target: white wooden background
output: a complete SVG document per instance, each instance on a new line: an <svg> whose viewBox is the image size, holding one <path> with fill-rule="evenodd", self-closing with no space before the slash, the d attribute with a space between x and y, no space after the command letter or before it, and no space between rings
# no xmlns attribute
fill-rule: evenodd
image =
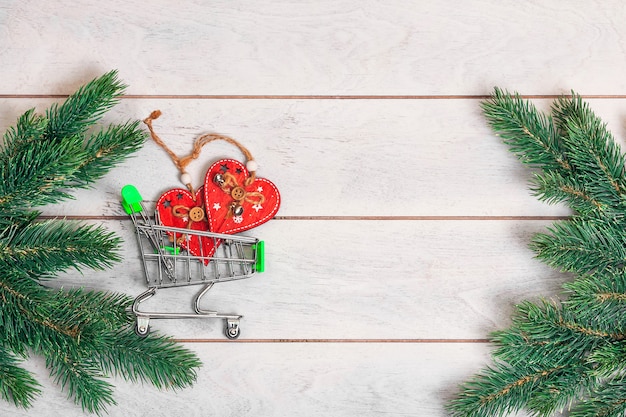
<svg viewBox="0 0 626 417"><path fill-rule="evenodd" d="M30 106L43 110L85 82L113 68L129 86L127 95L106 120L142 119L157 107L165 114L154 125L177 153L186 154L196 136L211 131L230 135L245 143L261 166L259 174L277 183L284 201L277 218L249 233L267 241L267 272L249 280L224 285L213 290L214 307L244 314L241 339L231 343L222 336L221 323L200 320L155 322L153 327L177 337L205 362L193 389L167 393L115 379L118 406L110 409L110 416L368 416L389 415L442 417L459 384L489 362L488 332L507 326L513 305L523 299L555 295L567 277L540 264L526 246L532 235L568 213L563 207L540 204L526 191L529 174L486 127L478 103L496 86L519 91L547 110L551 97L574 90L586 96L619 139L626 135L626 15L623 1L396 0L252 1L229 0L172 2L7 0L0 3L0 127L4 130ZM119 207L119 189L133 182L147 199L155 200L163 191L179 185L175 168L161 150L150 142L133 159L113 171L92 190L77 193L77 200L45 208L47 215L76 216L105 226L124 237L124 263L105 273L67 274L56 285L75 285L138 294L145 289L132 227ZM28 412L0 402L0 415L76 416L83 415L50 380L40 359L27 364L45 384L45 393ZM221 157L242 158L234 148L214 144L190 168L197 185L210 164ZM187 305L189 290L161 291L159 301L166 306Z"/></svg>

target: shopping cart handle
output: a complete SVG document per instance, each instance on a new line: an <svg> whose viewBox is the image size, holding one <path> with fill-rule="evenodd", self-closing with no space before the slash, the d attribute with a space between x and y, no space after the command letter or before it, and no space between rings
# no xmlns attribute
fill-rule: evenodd
<svg viewBox="0 0 626 417"><path fill-rule="evenodd" d="M142 207L141 202L143 199L135 186L129 184L124 186L121 191L122 201L122 206L127 214L142 212Z"/></svg>
<svg viewBox="0 0 626 417"><path fill-rule="evenodd" d="M265 271L265 242L263 241L259 241L252 247L255 249L256 253L255 271L260 273Z"/></svg>

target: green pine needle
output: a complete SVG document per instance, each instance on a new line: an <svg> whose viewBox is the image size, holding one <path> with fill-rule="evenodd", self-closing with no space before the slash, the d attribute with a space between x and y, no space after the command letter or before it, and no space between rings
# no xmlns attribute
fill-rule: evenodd
<svg viewBox="0 0 626 417"><path fill-rule="evenodd" d="M2 146L3 150L0 154L0 160L3 165L7 163L14 158L19 156L23 153L29 151L30 147L40 141L44 134L49 120L40 115L36 114L34 109L30 109L23 114L18 120L15 127L8 128L4 136L4 140Z"/></svg>
<svg viewBox="0 0 626 417"><path fill-rule="evenodd" d="M448 405L453 416L476 417L503 416L523 410L537 416L549 416L569 409L572 417L623 417L626 410L626 331L626 159L606 126L577 95L556 99L550 117L539 113L534 106L520 97L496 89L491 99L483 104L484 113L490 125L522 162L534 167L533 191L541 200L551 203L567 203L576 213L566 221L556 222L547 232L536 235L531 245L540 260L559 270L576 274L575 280L564 285L567 299L520 303L510 327L492 334L494 366L488 367L461 387L458 397Z"/></svg>
<svg viewBox="0 0 626 417"><path fill-rule="evenodd" d="M88 155L75 175L78 182L77 186L89 185L99 179L113 167L121 162L129 155L135 152L142 146L145 139L145 133L139 129L139 122L135 121L120 125L112 125L88 138L85 147L85 151Z"/></svg>
<svg viewBox="0 0 626 417"><path fill-rule="evenodd" d="M34 378L32 374L19 366L20 361L4 347L0 345L0 397L4 400L12 403L18 407L27 408L31 406L33 401L41 392L40 385Z"/></svg>
<svg viewBox="0 0 626 417"><path fill-rule="evenodd" d="M570 417L623 417L626 412L626 378L621 375L592 392L589 396L579 403L577 407L570 413Z"/></svg>
<svg viewBox="0 0 626 417"><path fill-rule="evenodd" d="M76 136L81 136L98 121L102 118L102 116L118 102L126 87L117 77L117 71L111 71L91 81L71 95L62 105L53 104L46 112L47 124L45 134L46 139L53 142L61 141Z"/></svg>
<svg viewBox="0 0 626 417"><path fill-rule="evenodd" d="M56 321L74 323L80 327L84 335L86 328L91 333L93 338L103 336L107 337L108 332L116 331L134 322L128 312L134 300L127 295L118 293L111 293L100 291L88 291L81 288L67 290L58 290L51 294L49 301Z"/></svg>
<svg viewBox="0 0 626 417"><path fill-rule="evenodd" d="M99 356L102 368L108 373L118 375L133 382L140 381L146 381L161 389L177 389L184 388L192 384L196 378L195 369L201 365L197 357L169 338L151 333L145 338L138 338L135 334L133 328L129 327L110 335L110 339L106 342L107 346Z"/></svg>
<svg viewBox="0 0 626 417"><path fill-rule="evenodd" d="M597 321L599 330L606 332L614 331L621 328L626 338L626 316L623 312L626 308L626 271L621 270L617 271L606 270L601 272L597 271L589 275L582 276L570 283L565 283L564 287L570 295L564 303L570 311L574 312L581 322Z"/></svg>
<svg viewBox="0 0 626 417"><path fill-rule="evenodd" d="M113 395L113 386L102 378L103 376L99 367L90 359L78 358L64 352L54 352L51 354L46 355L46 365L51 371L51 375L55 383L59 384L62 388L66 389L70 398L73 398L75 403L80 405L83 410L91 413L102 414L108 406L116 404Z"/></svg>
<svg viewBox="0 0 626 417"><path fill-rule="evenodd" d="M22 269L26 270L33 276L39 278L48 278L57 272L73 268L79 270L83 267L99 270L109 267L114 263L121 260L117 251L121 240L110 232L106 232L103 228L90 225L82 225L72 222L49 220L42 222L34 222L16 230L11 230L4 236L0 237L0 261L11 261L20 263Z"/></svg>
<svg viewBox="0 0 626 417"><path fill-rule="evenodd" d="M550 204L565 203L576 212L584 216L593 215L596 211L607 208L594 197L590 195L578 179L569 172L544 171L539 173L535 173L531 183L531 190L539 199Z"/></svg>
<svg viewBox="0 0 626 417"><path fill-rule="evenodd" d="M30 143L28 147L20 151L17 155L11 156L12 150L3 149L0 158L0 212L23 211L30 208L57 202L71 197L66 188L71 185L75 174L80 167L82 161L86 156L83 146L83 140L79 137L71 137L53 146L40 138Z"/></svg>
<svg viewBox="0 0 626 417"><path fill-rule="evenodd" d="M123 94L124 86L114 70L88 83L60 105L54 105L42 116L30 110L18 119L17 124L6 131L0 150L0 300L0 397L20 407L29 407L41 389L31 374L19 367L19 359L34 354L43 356L53 378L84 411L99 414L115 403L112 386L107 377L120 375L133 382L148 382L159 388L184 388L194 383L200 362L193 353L165 337L153 335L141 340L133 331L134 320L128 312L133 300L128 295L80 289L59 290L45 287L44 282L71 268L79 271L110 268L119 258L120 238L101 227L59 220L37 221L38 213L33 208L71 198L71 189L88 186L140 148L146 137L137 120L102 127L95 125Z"/></svg>
<svg viewBox="0 0 626 417"><path fill-rule="evenodd" d="M587 217L583 218L577 216L566 222L557 222L548 229L549 234L536 234L530 247L537 252L539 258L549 265L564 271L585 274L598 270L613 269L624 269L626 259L626 234L622 234L623 224L612 219Z"/></svg>
<svg viewBox="0 0 626 417"><path fill-rule="evenodd" d="M569 160L574 168L575 175L584 182L589 193L597 200L605 201L607 206L616 207L621 207L621 196L626 189L625 185L624 168L625 161L620 149L607 129L605 124L594 114L586 103L578 96L574 95L572 99L559 98L553 107L556 119L563 134L563 140L567 143Z"/></svg>
<svg viewBox="0 0 626 417"><path fill-rule="evenodd" d="M481 104L490 126L509 146L511 151L517 155L522 162L548 170L561 171L570 169L569 163L564 153L561 139L554 128L551 118L542 114L529 102L524 100L517 94L513 96L506 92L496 88L491 98Z"/></svg>

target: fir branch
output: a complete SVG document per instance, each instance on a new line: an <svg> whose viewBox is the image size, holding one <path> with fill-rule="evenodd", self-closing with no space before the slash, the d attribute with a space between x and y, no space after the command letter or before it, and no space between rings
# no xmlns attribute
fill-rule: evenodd
<svg viewBox="0 0 626 417"><path fill-rule="evenodd" d="M457 398L451 402L448 408L452 417L464 417L471 416L478 417L501 416L519 411L526 407L536 391L541 387L549 386L551 381L559 378L568 373L572 373L572 369L564 367L544 368L546 369L528 367L524 368L511 367L501 363L496 363L494 367L489 367L461 386L461 392Z"/></svg>
<svg viewBox="0 0 626 417"><path fill-rule="evenodd" d="M511 328L492 334L492 341L497 347L493 353L494 359L506 364L520 373L529 367L543 369L568 369L551 378L542 385L534 387L526 403L523 407L540 415L549 415L556 410L562 409L577 401L598 384L598 375L595 370L596 362L588 359L589 353L616 340L624 339L624 334L614 334L598 330L592 322L580 322L576 314L554 302L543 301L539 304L525 302L519 305ZM495 400L495 395L483 398L483 401Z"/></svg>
<svg viewBox="0 0 626 417"><path fill-rule="evenodd" d="M607 129L607 125L591 110L588 103L584 102L578 94L572 92L572 98L562 97L556 100L553 106L553 114L557 125L566 138L575 136L591 148L581 149L583 158L588 150L593 157L589 161L597 165L599 171L594 169L589 173L594 174L600 173L606 175L605 179L617 192L621 187L623 190L625 169L624 165L625 160L620 147L614 139L612 133ZM575 152L568 152L571 157L575 156L580 158ZM580 149L580 143L576 144Z"/></svg>
<svg viewBox="0 0 626 417"><path fill-rule="evenodd" d="M45 134L46 139L55 142L71 137L81 136L91 127L112 107L118 102L126 86L118 80L117 71L111 71L89 82L74 93L61 105L52 105L46 112L47 124Z"/></svg>
<svg viewBox="0 0 626 417"><path fill-rule="evenodd" d="M35 353L45 356L53 377L83 409L90 412L101 413L109 404L113 404L109 384L100 379L112 375L120 375L133 382L142 381L150 382L158 388L183 388L192 384L196 378L195 368L200 367L200 362L195 355L170 339L152 334L145 339L137 337L132 329L133 322L126 310L132 302L131 297L78 289L69 291L45 289L28 279L17 280L13 287L0 281L0 295L5 301L0 307L0 331L7 336L6 341L14 348L14 344L29 346Z"/></svg>
<svg viewBox="0 0 626 417"><path fill-rule="evenodd" d="M592 215L596 212L606 210L606 206L589 194L586 189L577 182L571 174L565 176L558 172L552 171L545 171L540 173L535 174L532 181L531 192L541 200L550 204L561 203L566 203L576 212L583 216Z"/></svg>
<svg viewBox="0 0 626 417"><path fill-rule="evenodd" d="M553 125L552 119L539 112L534 105L524 100L517 94L512 95L495 87L491 98L482 103L483 112L490 126L503 140L522 162L542 169L546 171L570 171L571 167L562 148L562 141Z"/></svg>
<svg viewBox="0 0 626 417"><path fill-rule="evenodd" d="M619 270L624 269L626 258L626 235L622 234L623 224L613 219L583 217L575 217L568 221L554 223L549 229L549 234L540 233L534 237L530 247L538 253L537 257L552 267L565 271L586 274L607 269Z"/></svg>
<svg viewBox="0 0 626 417"><path fill-rule="evenodd" d="M33 399L41 393L40 385L34 378L32 374L19 366L20 361L4 347L0 345L0 397L4 400L12 403L16 406L26 408L31 407Z"/></svg>
<svg viewBox="0 0 626 417"><path fill-rule="evenodd" d="M567 148L568 157L578 178L585 182L587 190L597 199L601 201L608 207L620 207L625 189L624 168L625 161L619 146L615 141L603 122L592 112L587 103L584 103L580 97L574 94L572 99L562 97L556 101L553 107L553 111L559 128L563 133L564 143Z"/></svg>
<svg viewBox="0 0 626 417"><path fill-rule="evenodd" d="M117 250L120 242L119 238L101 228L64 221L49 220L42 222L33 222L21 228L12 230L0 238L0 261L7 262L19 262L22 268L38 278L48 278L61 271L71 268L79 270L83 267L99 270L109 267L120 259Z"/></svg>
<svg viewBox="0 0 626 417"><path fill-rule="evenodd" d="M85 149L87 156L81 164L75 176L78 182L77 186L84 186L92 183L100 178L114 166L121 162L131 154L137 151L145 142L146 136L145 132L139 129L139 122L135 121L126 123L122 125L112 125L90 137L85 145Z"/></svg>
<svg viewBox="0 0 626 417"><path fill-rule="evenodd" d="M42 331L38 331L32 320L34 316L43 316L44 305L49 291L28 277L26 273L4 262L0 262L0 267L4 272L0 277L0 332L3 336L2 343L5 347L22 356L26 355L28 348L38 348L45 339Z"/></svg>
<svg viewBox="0 0 626 417"><path fill-rule="evenodd" d="M110 126L89 136L87 132L119 98L124 87L117 79L115 71L86 84L62 105L54 105L42 117L29 110L6 133L0 149L0 268L3 272L0 276L0 332L3 336L0 348L0 396L26 408L38 392L38 387L30 375L17 366L16 355L25 358L29 352L44 356L52 376L85 411L100 413L113 402L111 384L103 380L110 373L132 372L127 379L149 381L159 387L181 388L190 385L196 378L195 369L201 364L194 354L166 338L150 337L144 341L132 333L132 320L127 311L133 300L128 296L97 291L71 290L55 290L41 286L41 281L69 268L103 269L118 260L119 239L102 228L60 221L35 222L38 214L30 208L71 197L68 189L89 185L137 149L146 137L136 122Z"/></svg>
<svg viewBox="0 0 626 417"><path fill-rule="evenodd" d="M104 343L105 347L97 352L102 367L107 373L119 375L133 382L140 381L148 381L158 388L180 389L191 385L196 379L195 369L201 365L198 358L169 338L151 333L147 338L138 338L131 327L127 328L115 333L111 333L108 340Z"/></svg>
<svg viewBox="0 0 626 417"><path fill-rule="evenodd" d="M33 110L27 111L18 121L17 125L6 132L4 145L0 150L0 215L8 216L26 209L52 203L71 198L67 188L85 187L102 177L106 172L138 149L148 136L139 127L139 121L109 126L85 139L86 133L119 98L125 86L117 80L117 74L113 71L92 81L71 96L60 106L54 105L46 113L46 117L36 115Z"/></svg>
<svg viewBox="0 0 626 417"><path fill-rule="evenodd" d="M133 298L124 294L99 291L88 291L81 288L66 290L58 290L49 298L53 311L58 312L55 319L62 322L71 322L80 324L84 333L84 326L88 326L91 337L96 338L101 334L115 331L132 323L132 319L128 312L133 302Z"/></svg>
<svg viewBox="0 0 626 417"><path fill-rule="evenodd" d="M12 210L11 209L4 211L0 217L0 237L5 236L8 231L18 229L24 227L29 224L35 221L41 214L40 212L34 210L26 212L20 208L16 208Z"/></svg>
<svg viewBox="0 0 626 417"><path fill-rule="evenodd" d="M12 157L5 155L1 157L0 172L0 214L13 211L24 211L30 208L56 202L70 197L66 189L70 184L85 155L82 138L70 138L55 146L51 146L44 141L38 140L31 143L27 149Z"/></svg>
<svg viewBox="0 0 626 417"><path fill-rule="evenodd" d="M499 416L524 409L534 415L547 416L559 410L572 409L572 417L622 417L626 411L626 282L626 230L625 210L626 172L624 156L605 125L578 96L558 99L553 108L554 119L536 115L535 108L518 97L507 97L498 89L494 97L484 105L486 116L497 134L504 134L505 141L521 160L541 169L535 176L533 191L543 200L549 202L566 202L578 213L569 220L555 223L546 233L535 235L531 246L537 253L538 258L553 267L579 275L574 281L564 285L568 298L564 301L531 303L525 302L519 305L511 327L493 334L495 367L489 367L462 387L460 395L449 407L456 417ZM559 162L559 154L568 165ZM524 129L525 124L536 130Z"/></svg>
<svg viewBox="0 0 626 417"><path fill-rule="evenodd" d="M608 340L620 340L624 338L624 334L615 334L599 330L592 323L579 321L576 315L572 312L554 302L544 300L539 304L524 302L517 306L517 310L513 320L513 324L509 329L493 333L492 341L497 347L493 354L494 358L504 361L513 366L529 364L535 364L542 367L555 367L560 366L574 358L583 358L587 352L604 343ZM548 350L551 355L545 355Z"/></svg>
<svg viewBox="0 0 626 417"><path fill-rule="evenodd" d="M0 293L3 303L0 307L1 320L0 326L3 336L3 343L15 352L25 354L27 347L38 353L50 351L58 351L63 352L69 349L79 341L81 331L80 324L73 322L63 322L55 319L59 312L53 309L57 306L49 303L51 290L43 287L32 280L20 278L19 275L12 277L11 282L5 278L0 283Z"/></svg>
<svg viewBox="0 0 626 417"><path fill-rule="evenodd" d="M30 109L17 119L16 127L9 127L5 133L0 155L0 163L5 164L15 157L26 151L37 142L41 141L47 127L48 119L35 113L35 109Z"/></svg>
<svg viewBox="0 0 626 417"><path fill-rule="evenodd" d="M598 329L608 332L623 328L622 332L626 332L626 317L623 312L626 307L626 272L622 270L616 271L607 270L589 275L582 276L570 283L565 283L563 287L567 290L568 298L562 303L576 315L581 322L595 322Z"/></svg>
<svg viewBox="0 0 626 417"><path fill-rule="evenodd" d="M517 94L512 95L496 88L491 98L481 104L488 123L494 131L509 147L510 151L517 155L521 162L542 170L534 178L532 189L540 199L551 203L566 202L573 209L582 214L613 209L620 200L615 191L618 186L610 181L613 191L606 187L605 177L595 183L587 178L588 172L594 172L594 167L603 167L608 175L619 171L619 149L612 145L605 149L600 145L605 141L611 141L611 135L590 111L577 110L577 106L567 106L573 101L563 97L556 108L565 111L576 110L581 117L580 124L564 126L562 114L558 113L556 119L539 112L533 104L523 99ZM581 139L593 131L595 138L589 141L596 146L581 145ZM623 215L623 211L610 210L610 216L618 212ZM586 160L579 160L584 155L588 156Z"/></svg>
<svg viewBox="0 0 626 417"><path fill-rule="evenodd" d="M100 415L105 411L107 406L116 404L114 399L112 390L113 386L109 383L101 379L103 376L101 370L96 363L89 359L77 358L70 355L64 352L53 352L46 354L46 366L50 369L50 373L55 383L59 384L62 388L67 390L69 397L74 399L74 402L81 405L82 410Z"/></svg>
<svg viewBox="0 0 626 417"><path fill-rule="evenodd" d="M41 392L41 386L35 379L31 373L19 366L20 361L6 349L0 345L0 397L4 400L12 403L17 407L27 408L31 406L33 401Z"/></svg>
<svg viewBox="0 0 626 417"><path fill-rule="evenodd" d="M560 372L557 377L549 380L533 393L525 408L532 413L539 416L550 416L559 411L568 409L589 393L591 389L597 385L597 380L590 371L589 367L582 365L577 367L569 364L567 372Z"/></svg>
<svg viewBox="0 0 626 417"><path fill-rule="evenodd" d="M588 398L580 402L570 413L570 417L623 417L626 412L626 377L623 375L608 382L590 394Z"/></svg>
<svg viewBox="0 0 626 417"><path fill-rule="evenodd" d="M590 372L590 368L583 363L574 364L570 363L554 367L541 368L531 364L512 367L502 363L496 363L495 367L488 367L463 385L461 394L449 404L448 409L453 417L479 417L502 416L517 412L523 409L530 411L535 415L548 416L556 411L567 407L584 397L596 385L597 381Z"/></svg>
<svg viewBox="0 0 626 417"><path fill-rule="evenodd" d="M606 344L590 353L588 357L588 362L593 366L593 373L599 377L606 379L607 378L611 379L618 375L622 375L626 370L626 342L622 341Z"/></svg>

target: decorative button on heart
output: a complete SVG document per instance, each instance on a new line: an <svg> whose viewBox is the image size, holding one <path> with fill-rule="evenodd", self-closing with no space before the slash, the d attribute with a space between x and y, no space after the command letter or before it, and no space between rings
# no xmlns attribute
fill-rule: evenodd
<svg viewBox="0 0 626 417"><path fill-rule="evenodd" d="M244 198L246 194L245 190L241 187L236 187L232 189L231 194L232 198L238 201L243 199Z"/></svg>
<svg viewBox="0 0 626 417"><path fill-rule="evenodd" d="M189 211L189 218L195 222L199 222L203 220L204 218L204 210L200 207L194 207L190 210Z"/></svg>
<svg viewBox="0 0 626 417"><path fill-rule="evenodd" d="M168 227L204 231L209 231L209 224L205 216L204 210L201 206L204 201L204 193L201 187L196 193L195 200L191 193L184 189L173 189L166 192L158 199L156 208L162 225ZM183 233L177 233L175 244L185 249L192 255L205 257L212 256L220 242L210 238L191 235L186 235ZM173 240L173 233L168 233L171 237Z"/></svg>

